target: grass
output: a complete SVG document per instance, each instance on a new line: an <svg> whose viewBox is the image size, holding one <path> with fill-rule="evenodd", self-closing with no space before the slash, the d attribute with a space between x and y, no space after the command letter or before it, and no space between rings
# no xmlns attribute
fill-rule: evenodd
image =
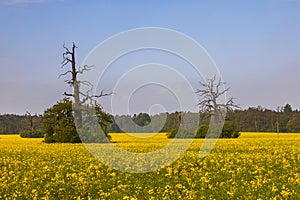
<svg viewBox="0 0 300 200"><path fill-rule="evenodd" d="M82 144L44 144L41 139L24 139L16 135L0 135L0 199L300 199L300 134L272 133L243 133L239 139L219 139L215 147L207 157L200 159L198 155L203 139L195 139L187 151L178 160L167 167L153 172L136 174L123 172L115 170L102 164L89 153ZM111 134L113 141L121 148L135 152L150 152L161 148L170 142L163 133L152 136L148 135L142 135L138 138L124 134Z"/></svg>

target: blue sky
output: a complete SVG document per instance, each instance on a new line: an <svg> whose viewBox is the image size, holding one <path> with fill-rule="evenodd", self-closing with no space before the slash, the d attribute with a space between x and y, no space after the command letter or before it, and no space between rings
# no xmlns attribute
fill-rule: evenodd
<svg viewBox="0 0 300 200"><path fill-rule="evenodd" d="M78 63L82 62L91 50L98 44L113 35L129 29L145 27L161 27L173 29L188 35L193 38L206 49L218 67L227 85L231 87L230 93L243 108L260 105L272 109L290 102L293 108L300 109L300 96L299 92L300 80L300 1L294 0L225 1L99 1L49 0L0 0L0 7L0 89L1 93L0 104L0 113L13 113L22 114L28 111L35 113L42 113L44 109L50 106L63 97L63 92L69 89L62 79L57 79L58 75L63 71L60 67L63 42L70 45L73 40L79 46L78 53Z"/></svg>

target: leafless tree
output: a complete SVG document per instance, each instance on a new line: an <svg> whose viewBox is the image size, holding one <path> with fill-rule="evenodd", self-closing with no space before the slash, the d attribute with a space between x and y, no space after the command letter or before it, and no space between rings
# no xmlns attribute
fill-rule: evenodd
<svg viewBox="0 0 300 200"><path fill-rule="evenodd" d="M33 122L33 117L30 112L27 111L25 115L26 116L28 116L28 118L30 125L30 131L33 132L34 131Z"/></svg>
<svg viewBox="0 0 300 200"><path fill-rule="evenodd" d="M69 65L71 65L71 69L70 69L63 73L59 75L59 78L66 75L71 74L71 79L65 80L65 82L73 88L73 93L70 93L64 92L64 96L73 98L74 102L74 116L75 124L79 127L81 127L82 123L82 116L80 110L83 106L84 105L88 103L91 104L96 105L96 99L105 96L111 95L111 93L105 93L103 89L100 93L101 94L95 95L93 93L93 86L89 81L85 80L80 80L78 79L78 75L82 74L87 71L89 71L94 67L92 66L85 65L82 67L77 67L76 62L75 50L78 48L73 42L71 50L63 44L64 51L63 55L62 68L64 68ZM89 87L89 88L86 93L85 93L80 90L80 86L82 86L83 85Z"/></svg>
<svg viewBox="0 0 300 200"><path fill-rule="evenodd" d="M231 89L229 88L224 88L225 83L222 82L221 79L217 80L215 75L213 78L207 80L207 83L204 83L200 82L202 89L197 89L196 92L200 97L200 102L198 103L199 109L201 113L210 114L208 115L213 116L217 123L224 120L224 117L225 111L233 110L235 108L239 108L239 106L238 105L234 103L234 98L230 97L225 103L220 101L224 96L226 92L227 92Z"/></svg>

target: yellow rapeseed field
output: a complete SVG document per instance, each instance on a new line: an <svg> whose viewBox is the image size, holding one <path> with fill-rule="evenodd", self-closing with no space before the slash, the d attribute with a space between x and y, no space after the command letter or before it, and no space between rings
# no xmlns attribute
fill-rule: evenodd
<svg viewBox="0 0 300 200"><path fill-rule="evenodd" d="M219 139L215 147L207 157L199 159L199 150L203 140L199 139L194 140L188 151L175 162L169 166L153 172L145 173L127 173L115 170L102 164L89 153L82 144L44 144L41 139L22 139L16 135L0 135L0 180L0 199L300 199L300 134L272 133L243 133L239 139ZM163 147L171 141L166 138L165 132L154 136L139 138L124 134L111 134L114 142L121 148L134 152L150 152Z"/></svg>

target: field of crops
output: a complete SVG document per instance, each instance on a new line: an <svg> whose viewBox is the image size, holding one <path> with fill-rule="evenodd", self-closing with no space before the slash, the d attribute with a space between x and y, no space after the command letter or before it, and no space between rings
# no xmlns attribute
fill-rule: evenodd
<svg viewBox="0 0 300 200"><path fill-rule="evenodd" d="M0 135L0 199L129 199L300 199L300 134L252 133L243 133L239 139L219 139L215 147L207 157L199 159L199 150L203 140L199 139L195 140L185 154L179 159L168 167L150 173L126 173L112 169L102 164L89 153L82 144L44 144L41 139L22 139L16 135ZM112 134L113 141L120 147L133 152L149 152L162 147L170 142L163 133L149 138L136 138L122 134Z"/></svg>

